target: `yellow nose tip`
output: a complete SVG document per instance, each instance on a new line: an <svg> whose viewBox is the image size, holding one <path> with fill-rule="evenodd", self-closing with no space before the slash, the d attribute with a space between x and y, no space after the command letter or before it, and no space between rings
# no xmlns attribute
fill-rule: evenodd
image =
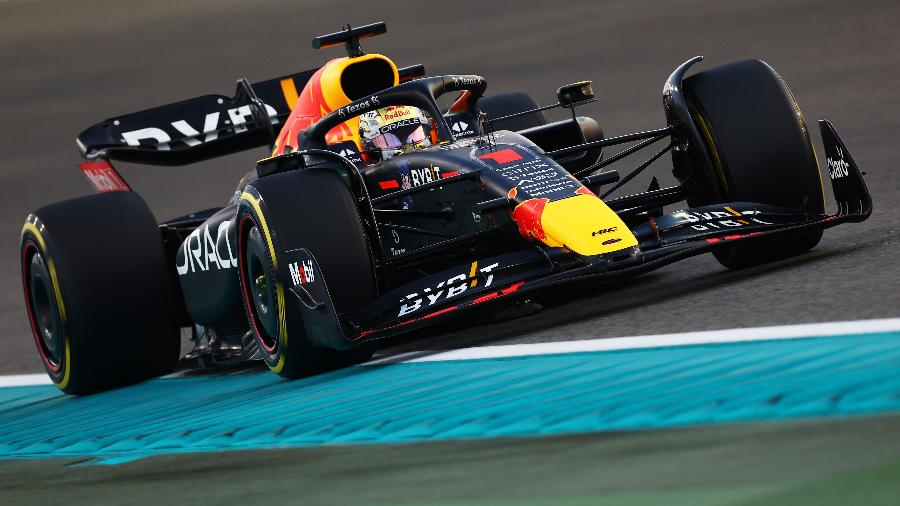
<svg viewBox="0 0 900 506"><path fill-rule="evenodd" d="M543 202L533 199L519 204L514 213L514 218L518 223L523 234L540 240L551 247L565 247L580 255L591 256L609 253L636 246L638 242L624 222L601 199L591 194L579 194L560 200Z"/></svg>

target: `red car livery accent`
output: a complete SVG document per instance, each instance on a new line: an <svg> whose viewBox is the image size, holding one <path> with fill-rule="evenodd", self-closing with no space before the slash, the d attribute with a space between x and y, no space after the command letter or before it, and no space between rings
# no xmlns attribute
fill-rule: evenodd
<svg viewBox="0 0 900 506"><path fill-rule="evenodd" d="M90 183L98 192L103 193L125 191L131 191L131 189L125 181L121 178L117 172L108 161L86 161L79 164L79 168L83 173Z"/></svg>
<svg viewBox="0 0 900 506"><path fill-rule="evenodd" d="M546 236L541 224L541 218L544 208L549 201L548 199L530 199L516 206L513 212L513 218L518 225L519 231L522 236L528 239L544 240Z"/></svg>
<svg viewBox="0 0 900 506"><path fill-rule="evenodd" d="M515 151L509 148L479 156L480 159L488 159L502 165L523 159L521 155Z"/></svg>

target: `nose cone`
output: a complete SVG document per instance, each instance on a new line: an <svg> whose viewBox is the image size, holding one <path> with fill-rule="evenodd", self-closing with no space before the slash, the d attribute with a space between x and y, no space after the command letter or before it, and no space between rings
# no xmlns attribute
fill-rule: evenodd
<svg viewBox="0 0 900 506"><path fill-rule="evenodd" d="M638 242L626 225L602 200L592 194L579 194L564 199L553 201L546 199L531 199L518 205L512 214L519 227L520 233L527 238L540 240L551 247L565 247L578 254L585 256L591 256L609 253L636 246Z"/></svg>

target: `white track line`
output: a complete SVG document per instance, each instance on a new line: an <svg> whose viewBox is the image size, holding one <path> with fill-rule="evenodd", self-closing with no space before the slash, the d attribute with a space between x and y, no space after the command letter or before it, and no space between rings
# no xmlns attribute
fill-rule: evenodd
<svg viewBox="0 0 900 506"><path fill-rule="evenodd" d="M52 382L47 374L28 374L18 375L0 376L0 387L26 386L41 385L52 385Z"/></svg>
<svg viewBox="0 0 900 506"><path fill-rule="evenodd" d="M404 353L398 357L379 357L367 364L373 364L463 360L584 352L625 350L647 348L786 339L793 339L900 331L900 318L883 319L745 328L678 333L570 341L476 347L445 351Z"/></svg>
<svg viewBox="0 0 900 506"><path fill-rule="evenodd" d="M420 351L379 357L364 365L373 365L396 363L466 360L523 356L621 350L756 341L794 339L889 332L900 332L900 318L866 320L732 329L584 340L476 347L445 351ZM0 376L0 387L40 385L52 384L46 374L29 374L25 375Z"/></svg>

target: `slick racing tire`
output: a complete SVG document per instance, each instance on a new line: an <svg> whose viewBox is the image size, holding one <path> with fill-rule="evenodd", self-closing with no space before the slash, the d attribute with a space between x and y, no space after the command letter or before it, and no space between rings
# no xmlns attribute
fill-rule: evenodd
<svg viewBox="0 0 900 506"><path fill-rule="evenodd" d="M300 303L289 290L291 277L283 252L304 248L312 253L322 272L316 274L316 279L325 281L337 313L351 315L376 299L376 289L368 244L357 208L347 184L334 172L324 169L310 169L273 175L255 181L241 194L238 210L238 246L242 294L249 322L265 361L271 370L286 378L299 378L365 361L374 353L375 344L365 343L343 350L317 347L306 334Z"/></svg>
<svg viewBox="0 0 900 506"><path fill-rule="evenodd" d="M706 149L713 164L714 174L704 174L697 179L708 183L699 196L687 202L694 206L726 202L753 202L795 209L805 208L809 213L824 213L824 189L815 153L800 109L792 93L782 78L765 62L758 60L744 60L716 67L685 78L684 89L692 117L704 140ZM747 267L803 253L817 245L823 235L820 230L801 235L715 251L715 256L722 265L733 269Z"/></svg>
<svg viewBox="0 0 900 506"><path fill-rule="evenodd" d="M76 198L40 208L28 216L22 231L20 247L26 308L35 341L44 366L54 384L68 394L85 394L129 384L172 371L179 357L180 341L176 302L179 295L173 273L166 259L161 235L153 215L141 197L132 192L118 192Z"/></svg>
<svg viewBox="0 0 900 506"><path fill-rule="evenodd" d="M478 104L480 110L487 115L488 119L493 119L537 108L539 107L535 100L530 96L521 92L513 92L481 97ZM519 131L538 126L546 125L548 121L542 111L537 111L496 123L496 129Z"/></svg>

